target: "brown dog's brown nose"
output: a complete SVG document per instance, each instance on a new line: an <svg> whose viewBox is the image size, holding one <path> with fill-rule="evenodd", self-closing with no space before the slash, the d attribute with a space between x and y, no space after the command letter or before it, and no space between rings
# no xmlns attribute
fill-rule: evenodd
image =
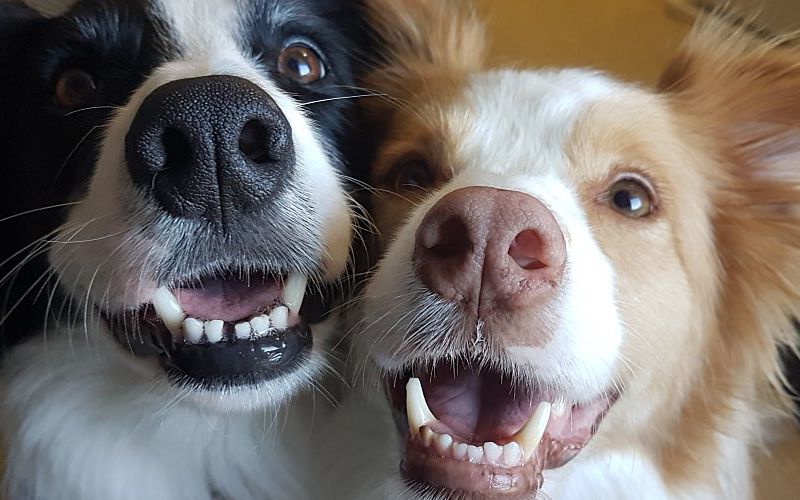
<svg viewBox="0 0 800 500"><path fill-rule="evenodd" d="M457 190L443 197L426 215L416 234L415 260L417 273L428 288L442 297L468 304L477 314L482 315L499 308L526 307L539 301L558 286L562 277L566 256L566 245L564 236L553 214L541 201L524 193L485 187L470 187Z"/></svg>

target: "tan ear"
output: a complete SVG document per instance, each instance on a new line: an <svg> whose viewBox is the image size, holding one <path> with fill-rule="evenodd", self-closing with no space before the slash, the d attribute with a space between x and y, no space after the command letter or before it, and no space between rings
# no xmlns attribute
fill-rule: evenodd
<svg viewBox="0 0 800 500"><path fill-rule="evenodd" d="M436 75L456 77L482 68L486 57L486 37L484 25L480 19L473 4L468 0L371 0L367 2L368 13L377 34L382 40L385 48L385 60L368 81L392 97L400 98L410 91L409 81L420 80Z"/></svg>
<svg viewBox="0 0 800 500"><path fill-rule="evenodd" d="M790 317L800 314L800 47L786 39L765 37L734 25L724 18L712 16L702 21L690 36L662 79L661 89L677 114L681 130L705 159L712 190L714 237L722 270L720 287L722 294L717 312L722 332L719 345L726 353L718 358L721 369L730 366L734 376L749 377L755 383L767 380L780 391L781 375L778 345L798 343Z"/></svg>
<svg viewBox="0 0 800 500"><path fill-rule="evenodd" d="M672 97L674 104L688 114L698 119L698 124L714 138L730 146L727 151L735 156L728 160L746 167L754 177L800 179L800 46L789 38L766 37L747 28L750 24L732 22L728 16L712 15L700 21L662 77L660 85L661 90Z"/></svg>

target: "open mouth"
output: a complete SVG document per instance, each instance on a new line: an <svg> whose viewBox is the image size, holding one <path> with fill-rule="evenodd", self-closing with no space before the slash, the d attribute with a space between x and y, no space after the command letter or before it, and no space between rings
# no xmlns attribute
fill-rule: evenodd
<svg viewBox="0 0 800 500"><path fill-rule="evenodd" d="M542 486L544 470L561 467L575 457L588 443L616 397L610 393L604 393L588 403L571 404L554 391L515 384L512 375L485 368L476 368L477 364L466 362L440 362L426 371L409 371L402 378L386 380L387 395L395 409L396 418L406 434L405 455L401 467L404 478L430 492L430 487L470 495L524 495L534 493Z"/></svg>
<svg viewBox="0 0 800 500"><path fill-rule="evenodd" d="M159 352L161 364L173 382L180 384L191 384L209 389L254 384L284 375L299 366L311 349L313 343L309 323L320 318L303 318L300 313L306 293L307 277L296 273L277 275L230 272L223 275L206 276L174 287L163 286L156 291L150 304L146 304L138 310L107 318L115 335L120 341L130 343L130 334Z"/></svg>

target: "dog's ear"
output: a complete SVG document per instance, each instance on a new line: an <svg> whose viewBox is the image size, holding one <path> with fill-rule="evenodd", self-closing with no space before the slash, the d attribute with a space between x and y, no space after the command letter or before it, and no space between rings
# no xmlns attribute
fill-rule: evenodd
<svg viewBox="0 0 800 500"><path fill-rule="evenodd" d="M715 240L722 268L720 315L726 326L726 342L768 356L756 361L754 356L728 359L727 363L752 362L751 369L765 370L773 385L780 387L779 359L774 344L794 344L797 340L790 318L800 313L800 46L789 39L769 37L747 28L748 24L731 23L729 18L713 16L700 23L685 43L682 50L662 78L661 89L675 112L682 132L709 159L706 173L714 187L713 194Z"/></svg>
<svg viewBox="0 0 800 500"><path fill-rule="evenodd" d="M368 15L384 49L384 56L377 72L372 75L371 80L376 82L381 91L391 98L403 98L409 91L413 91L413 82L437 76L457 78L469 72L481 69L485 61L487 49L485 28L473 5L466 0L371 0L367 3Z"/></svg>

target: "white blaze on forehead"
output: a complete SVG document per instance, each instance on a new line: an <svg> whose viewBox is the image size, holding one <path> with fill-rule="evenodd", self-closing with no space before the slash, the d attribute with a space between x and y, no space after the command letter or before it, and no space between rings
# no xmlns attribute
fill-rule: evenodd
<svg viewBox="0 0 800 500"><path fill-rule="evenodd" d="M188 59L196 59L205 55L238 50L234 32L239 25L236 0L158 0L152 3L160 15L164 17L169 27L169 34L176 39L184 57Z"/></svg>
<svg viewBox="0 0 800 500"><path fill-rule="evenodd" d="M471 109L466 139L459 139L457 158L467 168L476 168L498 174L516 173L534 175L544 175L548 173L559 173L565 164L564 147L580 115L595 102L609 95L619 88L619 84L597 73L584 70L572 70L540 72L521 72L508 70L479 74L472 78L465 95Z"/></svg>
<svg viewBox="0 0 800 500"><path fill-rule="evenodd" d="M24 3L45 17L57 17L67 12L79 0L25 0Z"/></svg>

